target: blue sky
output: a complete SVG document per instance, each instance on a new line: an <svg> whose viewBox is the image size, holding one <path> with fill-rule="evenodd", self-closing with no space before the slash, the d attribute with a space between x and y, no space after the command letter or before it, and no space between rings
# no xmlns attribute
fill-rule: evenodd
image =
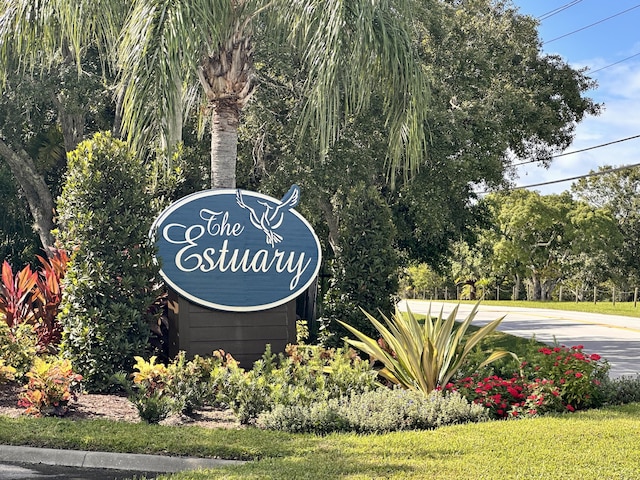
<svg viewBox="0 0 640 480"><path fill-rule="evenodd" d="M604 109L600 116L587 118L578 125L574 142L565 152L580 150L640 134L640 0L512 0L520 12L540 19L539 35L543 43L543 53L559 55L574 68L588 67L594 73L590 76L598 81L598 87L586 93L595 101L604 104ZM520 178L516 181L516 185L529 185L563 179L586 174L602 165L620 166L640 163L640 138L584 152L563 156L554 160L548 169L532 165L519 167ZM531 188L544 194L557 193L570 189L572 181Z"/></svg>

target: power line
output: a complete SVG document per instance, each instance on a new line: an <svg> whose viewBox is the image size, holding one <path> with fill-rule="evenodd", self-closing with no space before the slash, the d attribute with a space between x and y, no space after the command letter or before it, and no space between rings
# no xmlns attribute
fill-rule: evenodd
<svg viewBox="0 0 640 480"><path fill-rule="evenodd" d="M543 21L577 4L581 2L583 0L574 0L562 6L550 11L543 14L538 17L538 20Z"/></svg>
<svg viewBox="0 0 640 480"><path fill-rule="evenodd" d="M550 43L563 38L594 26L628 12L639 7L640 7L640 4L638 4L621 12L605 18L586 26L568 33L552 39L547 41L543 42L543 45Z"/></svg>
<svg viewBox="0 0 640 480"><path fill-rule="evenodd" d="M614 144L623 142L635 139L640 138L640 134L632 136L624 138L601 144L569 152L566 152L549 157L548 161L549 160L565 156L579 153L600 148ZM513 167L520 166L539 162L542 160L528 160L521 162L510 165Z"/></svg>
<svg viewBox="0 0 640 480"><path fill-rule="evenodd" d="M517 190L543 186L571 181L583 178L593 177L615 172L640 166L640 162L636 164L633 164L597 172L593 172L591 173L573 177L556 180L534 184L521 186L512 187L511 190ZM487 192L481 192L484 193L489 193Z"/></svg>
<svg viewBox="0 0 640 480"><path fill-rule="evenodd" d="M591 70L586 73L590 74L593 74L600 71L618 64L633 58L640 55L640 52L625 58L618 61L602 67L595 70Z"/></svg>

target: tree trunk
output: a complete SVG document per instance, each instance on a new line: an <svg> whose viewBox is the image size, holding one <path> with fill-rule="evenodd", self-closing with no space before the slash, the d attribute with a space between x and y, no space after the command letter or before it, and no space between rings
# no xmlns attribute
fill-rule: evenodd
<svg viewBox="0 0 640 480"><path fill-rule="evenodd" d="M558 284L560 280L558 279L552 280L554 279L550 279L543 282L543 286L541 299L545 301L550 301L552 298L552 294Z"/></svg>
<svg viewBox="0 0 640 480"><path fill-rule="evenodd" d="M50 250L54 245L54 239L52 234L54 205L50 191L41 175L37 171L34 163L30 156L22 149L16 152L0 138L0 155L6 161L19 184L27 200L34 223L34 229L38 234L44 250L49 254Z"/></svg>
<svg viewBox="0 0 640 480"><path fill-rule="evenodd" d="M70 152L74 150L83 138L84 134L85 120L86 117L84 111L78 111L70 112L65 108L65 104L55 95L53 97L54 103L58 111L58 117L61 127L66 152Z"/></svg>
<svg viewBox="0 0 640 480"><path fill-rule="evenodd" d="M519 274L516 274L515 277L514 296L513 300L519 300L520 291L521 285L521 278Z"/></svg>
<svg viewBox="0 0 640 480"><path fill-rule="evenodd" d="M333 253L337 256L340 250L338 238L339 234L338 229L339 229L338 220L333 210L330 200L323 195L322 197L318 199L318 204L323 214L329 229L329 243L332 249Z"/></svg>
<svg viewBox="0 0 640 480"><path fill-rule="evenodd" d="M239 110L234 102L219 101L213 107L211 126L211 188L236 188L236 166L238 137L239 115Z"/></svg>
<svg viewBox="0 0 640 480"><path fill-rule="evenodd" d="M532 300L537 301L541 300L542 296L542 286L540 280L540 279L536 274L532 274L532 291L533 289L531 301Z"/></svg>
<svg viewBox="0 0 640 480"><path fill-rule="evenodd" d="M122 139L122 125L123 117L122 119L123 109L124 95L126 88L117 94L116 101L115 112L115 116L112 128L112 133L115 138Z"/></svg>
<svg viewBox="0 0 640 480"><path fill-rule="evenodd" d="M470 286L469 287L469 300L476 300L477 298L476 282L471 280L466 282L466 285Z"/></svg>

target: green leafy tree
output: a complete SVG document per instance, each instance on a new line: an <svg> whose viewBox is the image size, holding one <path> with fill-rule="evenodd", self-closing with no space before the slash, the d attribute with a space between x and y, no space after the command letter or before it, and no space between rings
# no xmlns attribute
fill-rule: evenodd
<svg viewBox="0 0 640 480"><path fill-rule="evenodd" d="M136 355L143 356L148 348L149 327L147 310L155 298L154 286L157 279L157 267L152 259L154 251L148 233L155 212L151 211L152 198L146 191L146 173L144 167L129 151L126 145L107 134L97 134L90 140L84 141L69 156L69 172L58 205L60 229L57 233L64 248L72 252L61 305L60 319L64 329L61 349L82 376L90 390L101 391L109 388L112 375L120 371L130 371Z"/></svg>
<svg viewBox="0 0 640 480"><path fill-rule="evenodd" d="M567 148L573 139L575 127L585 116L599 114L600 107L584 94L594 85L583 71L574 69L557 56L542 54L536 19L519 14L510 1L473 0L461 2L424 0L417 3L428 12L417 9L415 22L420 53L432 87L429 117L429 155L412 181L402 185L393 201L400 246L410 257L443 268L452 239L475 243L474 233L486 215L474 192L485 186L490 187L506 183L512 173L511 164L518 159L536 159L548 163L552 155Z"/></svg>
<svg viewBox="0 0 640 480"><path fill-rule="evenodd" d="M450 262L450 272L455 284L461 288L460 293L462 298L472 300L477 299L477 290L478 282L490 276L491 271L490 254L487 250L486 246L481 242L471 245L463 241L456 241L452 247L452 254Z"/></svg>
<svg viewBox="0 0 640 480"><path fill-rule="evenodd" d="M420 16L420 42L424 64L432 79L433 91L430 123L433 158L442 162L453 163L461 174L475 176L476 180L490 184L503 183L503 166L509 164L514 154L521 158L549 161L552 154L570 146L576 125L585 116L599 113L599 106L583 94L595 85L582 71L573 69L558 56L542 54L537 29L539 24L534 18L521 15L509 1L468 0L463 2L439 1L420 2L430 8L430 15Z"/></svg>
<svg viewBox="0 0 640 480"><path fill-rule="evenodd" d="M625 282L632 286L638 285L640 281L640 265L638 265L637 256L640 249L640 171L639 167L616 169L608 173L603 173L612 170L612 166L601 166L596 175L581 179L572 186L572 192L580 199L597 208L605 208L611 211L617 222L617 228L622 236L622 243L613 251L615 258L612 265L613 269L613 275L617 281Z"/></svg>
<svg viewBox="0 0 640 480"><path fill-rule="evenodd" d="M548 300L553 290L561 280L569 278L583 267L581 259L584 254L594 257L602 253L613 251L621 239L617 233L615 221L606 209L596 209L582 202L575 201L568 192L558 195L543 196L536 192L518 190L507 194L494 194L487 196L486 200L494 214L496 230L488 233L489 237L486 241L493 245L494 263L499 268L505 269L511 266L524 267L527 276L531 282L534 300ZM606 266L600 265L600 270Z"/></svg>
<svg viewBox="0 0 640 480"><path fill-rule="evenodd" d="M425 263L413 264L405 268L403 283L403 295L413 298L419 296L423 298L427 298L429 292L433 292L435 288L439 288L445 285L446 279L444 276L440 275Z"/></svg>

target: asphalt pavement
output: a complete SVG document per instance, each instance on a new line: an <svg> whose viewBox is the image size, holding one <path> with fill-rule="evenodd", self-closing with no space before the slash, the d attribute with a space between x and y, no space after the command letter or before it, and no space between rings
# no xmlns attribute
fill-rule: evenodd
<svg viewBox="0 0 640 480"><path fill-rule="evenodd" d="M481 303L473 325L483 325L501 316L505 316L497 330L524 338L532 338L550 345L556 344L570 346L583 345L585 353L598 353L610 363L609 377L614 378L623 377L634 377L640 374L640 318L545 309L485 305ZM442 312L447 316L458 303L449 302L406 300L399 303L400 310L406 310L406 305L414 313L426 314L431 304L431 315ZM460 303L457 318L462 320L468 316L474 305Z"/></svg>
<svg viewBox="0 0 640 480"><path fill-rule="evenodd" d="M42 464L10 463L0 462L0 479L5 480L43 480L47 479L66 480L129 480L133 478L141 478L142 474L146 480L151 480L155 478L157 474L150 472L146 472L124 471L112 469L93 469L77 467L58 466L54 466Z"/></svg>
<svg viewBox="0 0 640 480"><path fill-rule="evenodd" d="M64 450L30 447L0 445L0 479L50 478L79 480L120 479L138 477L145 475L150 478L159 473L172 473L187 470L193 470L240 464L241 461L157 455L150 455ZM57 467L71 467L66 469Z"/></svg>

